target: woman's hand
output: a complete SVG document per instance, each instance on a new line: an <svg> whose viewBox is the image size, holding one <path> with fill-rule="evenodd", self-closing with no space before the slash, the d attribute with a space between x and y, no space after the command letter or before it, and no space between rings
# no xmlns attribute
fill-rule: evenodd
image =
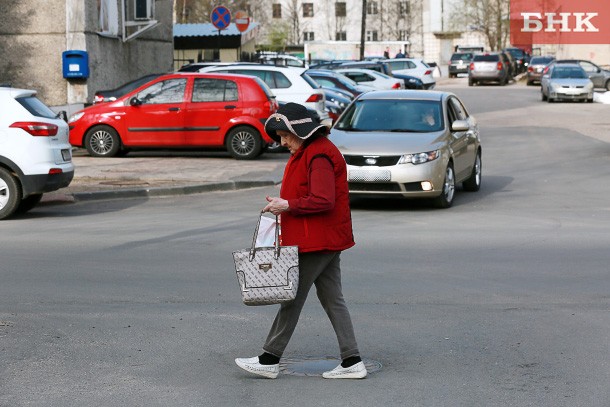
<svg viewBox="0 0 610 407"><path fill-rule="evenodd" d="M289 210L288 201L278 197L272 197L266 196L266 200L269 202L262 211L265 212L270 212L276 216L285 211Z"/></svg>

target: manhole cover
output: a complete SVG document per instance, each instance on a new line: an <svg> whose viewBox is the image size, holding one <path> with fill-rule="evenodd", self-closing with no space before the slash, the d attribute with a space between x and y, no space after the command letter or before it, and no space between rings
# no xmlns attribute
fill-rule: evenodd
<svg viewBox="0 0 610 407"><path fill-rule="evenodd" d="M342 361L332 357L296 357L294 358L283 358L280 362L280 372L284 374L299 376L322 376L322 373L333 369ZM382 364L376 361L368 359L362 359L366 367L369 374L381 370Z"/></svg>

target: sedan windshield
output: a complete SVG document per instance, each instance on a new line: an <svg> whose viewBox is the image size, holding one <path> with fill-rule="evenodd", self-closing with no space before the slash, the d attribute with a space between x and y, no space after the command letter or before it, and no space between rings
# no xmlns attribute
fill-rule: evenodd
<svg viewBox="0 0 610 407"><path fill-rule="evenodd" d="M587 76L583 69L578 67L572 67L566 68L557 66L553 71L551 75L552 78L561 79L573 78L576 79L582 79L587 78Z"/></svg>
<svg viewBox="0 0 610 407"><path fill-rule="evenodd" d="M422 100L380 99L373 100L358 100L350 106L335 127L337 130L357 131L410 132L435 132L443 129L442 111L440 102L436 101Z"/></svg>

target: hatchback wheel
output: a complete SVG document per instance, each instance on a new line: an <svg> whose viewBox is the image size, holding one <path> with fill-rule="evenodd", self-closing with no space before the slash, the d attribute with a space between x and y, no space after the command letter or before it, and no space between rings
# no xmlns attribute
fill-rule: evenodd
<svg viewBox="0 0 610 407"><path fill-rule="evenodd" d="M470 177L464 181L462 184L465 190L468 191L475 192L479 190L480 188L482 177L482 165L481 154L482 153L478 152L476 157Z"/></svg>
<svg viewBox="0 0 610 407"><path fill-rule="evenodd" d="M246 126L239 126L229 132L226 141L226 147L229 153L236 159L251 159L255 158L261 154L263 146L262 143L262 139L258 131L253 128Z"/></svg>
<svg viewBox="0 0 610 407"><path fill-rule="evenodd" d="M455 190L455 179L453 166L451 162L447 165L445 177L443 184L443 188L442 192L434 201L434 205L439 208L448 208L452 206Z"/></svg>
<svg viewBox="0 0 610 407"><path fill-rule="evenodd" d="M608 80L605 84L605 89L608 91L610 91L610 80Z"/></svg>
<svg viewBox="0 0 610 407"><path fill-rule="evenodd" d="M22 189L20 184L16 178L7 170L3 168L0 168L0 220L4 219L12 215L17 210L22 198Z"/></svg>
<svg viewBox="0 0 610 407"><path fill-rule="evenodd" d="M85 146L90 155L96 157L113 157L120 151L120 139L116 130L111 127L103 125L92 127L86 134L85 139Z"/></svg>

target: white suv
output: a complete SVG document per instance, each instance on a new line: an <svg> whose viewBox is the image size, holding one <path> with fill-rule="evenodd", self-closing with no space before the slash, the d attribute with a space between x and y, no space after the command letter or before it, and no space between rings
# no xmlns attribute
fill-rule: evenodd
<svg viewBox="0 0 610 407"><path fill-rule="evenodd" d="M20 89L0 87L0 104L2 111L0 118L0 220L7 218L16 212L25 212L32 208L41 200L43 193L54 191L69 185L74 175L71 147L68 140L68 124L36 97L36 91Z"/></svg>
<svg viewBox="0 0 610 407"><path fill-rule="evenodd" d="M422 60L414 58L399 58L395 59L384 59L383 62L389 64L393 73L415 76L421 80L425 89L432 89L436 86L436 81L433 76L434 69Z"/></svg>
<svg viewBox="0 0 610 407"><path fill-rule="evenodd" d="M328 119L329 115L325 110L325 94L319 85L305 73L306 69L302 68L264 65L241 64L237 64L226 66L218 66L202 68L198 72L214 72L240 74L254 76L258 77L262 80L270 87L278 102L293 102L301 104L318 112L321 120Z"/></svg>

